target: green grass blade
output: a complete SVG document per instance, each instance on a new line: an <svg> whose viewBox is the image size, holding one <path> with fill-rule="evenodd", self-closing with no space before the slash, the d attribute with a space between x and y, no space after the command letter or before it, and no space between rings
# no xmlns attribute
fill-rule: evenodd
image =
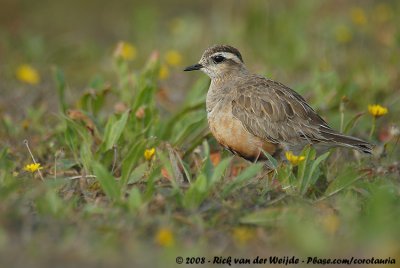
<svg viewBox="0 0 400 268"><path fill-rule="evenodd" d="M303 190L305 187L305 179L307 178L308 174L310 171L310 164L313 159L315 159L315 157L316 153L313 147L308 145L302 151L300 155L304 156L306 158L298 165L297 176L297 180L296 189L299 193L303 192Z"/></svg>
<svg viewBox="0 0 400 268"><path fill-rule="evenodd" d="M57 67L56 67L54 71L54 75L58 97L60 108L60 110L64 115L67 109L67 106L65 94L66 84L64 74L62 70Z"/></svg>
<svg viewBox="0 0 400 268"><path fill-rule="evenodd" d="M269 162L272 166L273 169L277 169L278 165L278 161L271 155L269 153L262 149L262 153L267 157Z"/></svg>
<svg viewBox="0 0 400 268"><path fill-rule="evenodd" d="M365 113L363 112L361 113L359 113L354 116L346 125L344 129L344 132L342 133L347 133L350 129L354 127L354 126L358 121Z"/></svg>

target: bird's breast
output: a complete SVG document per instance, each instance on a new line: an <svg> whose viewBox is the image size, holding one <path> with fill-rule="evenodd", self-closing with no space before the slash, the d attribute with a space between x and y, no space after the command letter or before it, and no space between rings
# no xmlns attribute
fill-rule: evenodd
<svg viewBox="0 0 400 268"><path fill-rule="evenodd" d="M269 143L254 135L247 131L239 120L233 116L231 103L227 102L219 102L208 114L208 121L211 132L219 143L226 148L249 160L255 160L262 156L262 149L273 155L277 149L275 144Z"/></svg>

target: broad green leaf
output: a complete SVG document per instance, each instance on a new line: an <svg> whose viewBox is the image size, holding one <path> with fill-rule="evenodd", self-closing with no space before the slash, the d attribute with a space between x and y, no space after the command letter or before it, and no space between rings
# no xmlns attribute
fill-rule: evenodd
<svg viewBox="0 0 400 268"><path fill-rule="evenodd" d="M167 172L170 177L173 178L172 183L173 186L177 188L179 188L179 184L177 182L176 178L175 178L173 169L172 164L170 161L169 157L168 157L161 151L157 151L157 156L160 160L163 166L163 167Z"/></svg>
<svg viewBox="0 0 400 268"><path fill-rule="evenodd" d="M320 167L321 163L327 159L330 155L330 151L327 152L317 157L317 159L313 161L311 168L310 174L311 176L312 177L316 170ZM311 179L310 183L311 185L315 183L316 181L312 179Z"/></svg>
<svg viewBox="0 0 400 268"><path fill-rule="evenodd" d="M199 120L189 124L180 131L177 135L173 142L174 146L181 146L184 141L189 136L194 132L199 129L205 123L205 119L202 118Z"/></svg>
<svg viewBox="0 0 400 268"><path fill-rule="evenodd" d="M81 142L80 151L80 158L83 165L86 171L86 172L90 172L90 169L91 163L93 160L94 159L93 154L91 150L91 143L88 142L84 140Z"/></svg>
<svg viewBox="0 0 400 268"><path fill-rule="evenodd" d="M230 183L225 187L222 193L222 196L225 197L228 195L246 181L252 178L258 174L263 168L264 163L257 163L251 165L244 170Z"/></svg>
<svg viewBox="0 0 400 268"><path fill-rule="evenodd" d="M107 125L106 132L104 137L105 145L105 150L110 150L118 141L126 125L129 115L130 111L129 110L122 114L122 115L120 119L114 122L114 120L113 119L109 119L110 124L109 122Z"/></svg>
<svg viewBox="0 0 400 268"><path fill-rule="evenodd" d="M105 127L103 139L104 141L102 145L104 148L102 151L106 151L107 143L105 141L107 137L109 138L111 135L111 133L113 126L116 122L116 120L117 120L115 115L113 115L108 118L108 119ZM114 145L113 143L112 147Z"/></svg>
<svg viewBox="0 0 400 268"><path fill-rule="evenodd" d="M83 126L77 123L65 116L62 117L65 119L66 125L66 130L64 131L64 135L66 142L74 156L74 158L77 163L84 164L86 170L90 170L89 166L91 165L88 163L92 160L92 156L91 147L93 140L91 135L87 129ZM79 153L81 157L78 156L78 151Z"/></svg>
<svg viewBox="0 0 400 268"><path fill-rule="evenodd" d="M360 178L360 174L359 176L354 168L350 167L348 168L340 171L340 172L337 177L330 184L324 194L325 197L330 196L346 188L352 184Z"/></svg>
<svg viewBox="0 0 400 268"><path fill-rule="evenodd" d="M134 187L134 189L133 187L129 193L128 204L128 205L131 210L135 211L139 209L143 202L141 194L138 188Z"/></svg>
<svg viewBox="0 0 400 268"><path fill-rule="evenodd" d="M284 191L289 194L294 194L297 190L296 185L296 179L292 171L292 166L290 165L284 165L280 166L278 171L277 173L277 177Z"/></svg>
<svg viewBox="0 0 400 268"><path fill-rule="evenodd" d="M137 162L143 157L143 155L145 148L146 140L142 137L140 137L136 143L130 147L123 160L122 159L121 176L121 183L122 185L126 185L130 176L132 170L137 166Z"/></svg>
<svg viewBox="0 0 400 268"><path fill-rule="evenodd" d="M207 179L205 175L204 174L200 174L196 179L194 183L191 184L189 189L185 192L183 201L186 208L197 208L205 198L207 196L208 190L207 183Z"/></svg>
<svg viewBox="0 0 400 268"><path fill-rule="evenodd" d="M211 178L209 182L209 186L211 186L213 185L221 179L230 163L231 163L232 157L230 157L222 160L215 168Z"/></svg>
<svg viewBox="0 0 400 268"><path fill-rule="evenodd" d="M154 102L154 95L157 88L156 84L155 82L145 78L146 77L141 77L139 80L138 84L139 90L138 94L135 98L135 102L133 106L134 111L140 107L140 106L145 105L149 105L151 106Z"/></svg>
<svg viewBox="0 0 400 268"><path fill-rule="evenodd" d="M186 178L190 184L192 181L192 176L190 172L190 164L185 162L184 163L180 156L179 158L178 156L178 159L180 162L186 176Z"/></svg>
<svg viewBox="0 0 400 268"><path fill-rule="evenodd" d="M197 105L195 104L200 103L204 106L207 91L209 87L210 81L209 79L204 77L198 80L197 81L192 87L189 91L184 102L184 105Z"/></svg>
<svg viewBox="0 0 400 268"><path fill-rule="evenodd" d="M290 212L288 208L269 208L257 211L256 211L245 216L240 219L240 222L244 224L251 224L265 226L275 226L277 222L278 221L282 220L283 216L288 213Z"/></svg>
<svg viewBox="0 0 400 268"><path fill-rule="evenodd" d="M184 182L184 177L179 166L179 162L178 158L179 158L170 144L168 144L166 145L168 153L169 161L171 164L171 165L175 180L176 180L177 184L182 185Z"/></svg>
<svg viewBox="0 0 400 268"><path fill-rule="evenodd" d="M128 184L134 183L140 181L138 180L142 179L145 173L148 168L148 164L146 161L135 168L130 175L128 180Z"/></svg>
<svg viewBox="0 0 400 268"><path fill-rule="evenodd" d="M312 161L312 164L307 166L307 170L308 168L309 170L306 174L308 175L303 179L301 187L301 194L303 195L308 191L309 187L313 185L315 183L319 176L319 167L322 161L324 161L330 154L330 152L326 152L318 157L316 160Z"/></svg>
<svg viewBox="0 0 400 268"><path fill-rule="evenodd" d="M186 116L192 113L204 108L204 101L201 101L189 106L188 106L184 108L169 119L166 124L161 134L159 135L164 139L170 139L173 133L174 133L174 127L178 125L179 122L183 120Z"/></svg>
<svg viewBox="0 0 400 268"><path fill-rule="evenodd" d="M79 101L79 108L84 110L92 114L93 115L97 115L98 113L104 105L107 95L111 90L109 87L107 87L101 90L99 89L93 90L94 87L90 87L90 90L86 91L82 96Z"/></svg>
<svg viewBox="0 0 400 268"><path fill-rule="evenodd" d="M92 167L97 180L99 181L101 187L105 193L111 200L116 201L120 198L121 193L120 188L117 181L116 181L114 177L104 166L97 162L92 161Z"/></svg>
<svg viewBox="0 0 400 268"><path fill-rule="evenodd" d="M310 171L310 166L311 166L310 162L315 159L316 152L315 149L308 145L303 149L300 155L304 156L305 157L304 161L300 162L298 166L297 174L297 187L296 187L301 193L303 190L304 185L304 181L307 177Z"/></svg>
<svg viewBox="0 0 400 268"><path fill-rule="evenodd" d="M161 170L161 166L159 165L155 166L157 167L153 167L146 181L146 188L144 194L142 195L144 200L146 201L150 201L152 198L155 191L155 184L160 177ZM180 193L178 187L178 192Z"/></svg>

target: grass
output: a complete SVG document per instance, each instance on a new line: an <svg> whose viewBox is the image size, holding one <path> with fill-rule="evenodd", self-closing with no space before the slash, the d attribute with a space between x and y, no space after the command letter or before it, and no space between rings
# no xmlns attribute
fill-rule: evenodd
<svg viewBox="0 0 400 268"><path fill-rule="evenodd" d="M344 258L349 256L399 259L400 183L398 116L399 90L398 70L400 55L398 49L400 37L397 1L380 4L369 2L359 6L331 1L284 2L264 3L255 0L216 14L192 13L195 4L182 6L187 15L164 17L160 15L162 8L151 2L137 6L132 19L139 27L133 32L138 52L134 61L112 52L119 40L110 44L99 42L93 36L83 37L85 48L74 50L77 45L56 41L46 43L46 32L52 34L66 24L52 25L46 30L33 22L33 33L23 28L16 32L7 24L0 29L2 49L8 52L0 69L4 75L3 92L0 109L0 262L2 266L50 266L57 264L88 266L175 266L176 257L208 257L211 261L214 256L251 257L283 256ZM208 132L204 101L209 81L206 77L183 74L181 68L196 61L205 47L216 42L230 43L240 47L246 63L251 69L292 86L305 97L333 127L377 144L377 153L370 157L340 148L318 156L313 148L305 147L301 155L305 158L297 165L277 162L271 158L272 172L266 172L261 164L248 163L222 150ZM14 76L15 67L26 62L36 67L41 81L29 83ZM376 103L388 107L389 113L375 119L368 112L368 105ZM42 181L39 172L23 171L32 160L26 144L41 167ZM183 59L168 62L163 56L173 49L178 51ZM118 36L123 36L119 22L110 22ZM233 30L221 35L220 27L233 26ZM201 18L210 18L218 22L212 27ZM161 34L168 41L154 45ZM203 42L194 33L202 36L207 31L207 36ZM43 11L34 8L32 14L41 15ZM159 76L162 68L169 73ZM143 30L149 19L148 31ZM25 22L33 21L29 14ZM128 11L116 8L122 14Z"/></svg>

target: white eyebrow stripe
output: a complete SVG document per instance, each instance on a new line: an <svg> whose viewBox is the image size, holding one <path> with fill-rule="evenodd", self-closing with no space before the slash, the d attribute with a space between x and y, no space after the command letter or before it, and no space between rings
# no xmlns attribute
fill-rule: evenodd
<svg viewBox="0 0 400 268"><path fill-rule="evenodd" d="M230 52L217 52L211 55L211 57L213 57L219 55L220 55L227 59L231 59L235 61L236 62L241 63L241 60L234 54Z"/></svg>

